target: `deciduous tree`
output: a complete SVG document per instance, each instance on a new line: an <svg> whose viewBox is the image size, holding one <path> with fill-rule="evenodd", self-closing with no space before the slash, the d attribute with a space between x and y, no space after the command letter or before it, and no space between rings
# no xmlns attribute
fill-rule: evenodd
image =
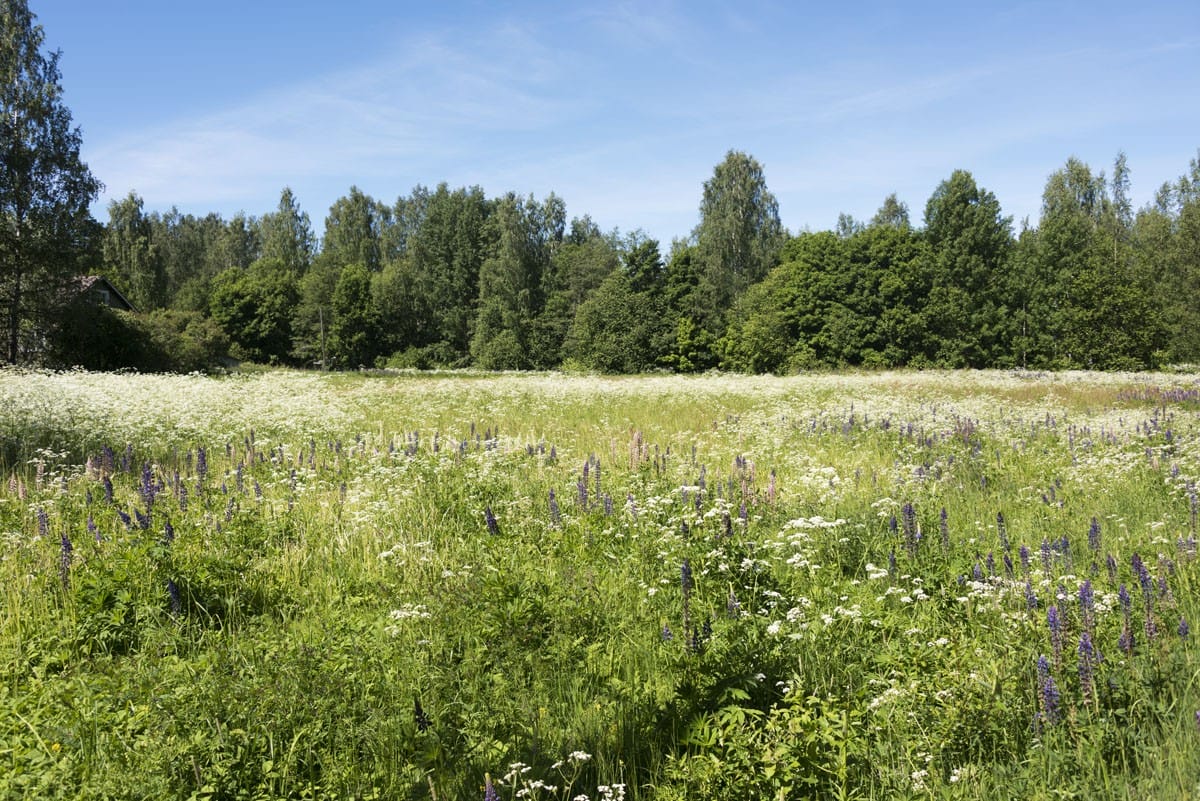
<svg viewBox="0 0 1200 801"><path fill-rule="evenodd" d="M4 357L12 364L36 352L36 344L54 328L59 311L71 298L71 287L78 273L76 258L95 229L88 209L101 186L80 157L81 134L63 100L58 52L43 54L44 34L25 0L0 0L0 301L5 327Z"/></svg>

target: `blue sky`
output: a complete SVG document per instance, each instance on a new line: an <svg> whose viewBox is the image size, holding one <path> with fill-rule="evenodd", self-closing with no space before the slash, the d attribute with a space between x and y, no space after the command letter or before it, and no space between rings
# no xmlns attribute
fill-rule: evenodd
<svg viewBox="0 0 1200 801"><path fill-rule="evenodd" d="M418 185L482 186L488 195L558 193L572 217L589 213L602 228L642 229L666 244L695 227L703 182L731 148L758 158L790 231L832 229L840 212L868 219L891 191L908 205L917 224L936 185L961 167L997 196L1006 214L1036 223L1045 178L1073 155L1108 173L1118 150L1127 154L1135 204L1147 203L1161 183L1181 176L1200 147L1200 3L1194 2L797 2L400 2L381 0L208 0L202 3L153 0L30 0L51 49L61 49L65 101L84 134L84 159L107 187L94 212L107 221L107 202L135 190L150 210L261 214L275 209L283 186L290 186L319 233L330 205L353 185L388 204Z"/></svg>

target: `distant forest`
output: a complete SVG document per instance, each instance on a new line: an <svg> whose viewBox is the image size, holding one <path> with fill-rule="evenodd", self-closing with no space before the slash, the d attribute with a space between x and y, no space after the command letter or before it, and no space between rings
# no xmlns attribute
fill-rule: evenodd
<svg viewBox="0 0 1200 801"><path fill-rule="evenodd" d="M1129 168L1118 154L1109 177L1072 158L1046 181L1040 222L1016 231L994 196L965 171L956 171L935 188L918 226L904 203L889 195L868 222L841 216L835 231L787 233L757 160L731 150L704 184L697 227L667 248L640 233L603 232L587 215L568 220L565 203L554 193L542 200L511 194L490 198L479 188L417 187L389 205L352 188L329 209L320 243L290 190L284 189L277 209L260 217L147 213L135 193L109 205L109 221L97 238L93 263L141 312L129 327L186 332L193 359L225 349L237 360L297 366L522 369L574 368L611 372L728 370L783 373L822 368L946 367L1135 369L1200 362L1200 156L1177 182L1162 186L1152 204L1135 211L1129 200ZM146 350L96 341L72 354L89 366L110 367L146 356Z"/></svg>

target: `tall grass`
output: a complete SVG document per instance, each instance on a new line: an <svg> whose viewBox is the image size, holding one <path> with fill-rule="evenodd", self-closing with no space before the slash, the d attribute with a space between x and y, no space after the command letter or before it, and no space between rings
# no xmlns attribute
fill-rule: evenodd
<svg viewBox="0 0 1200 801"><path fill-rule="evenodd" d="M483 798L487 776L500 798L1188 798L1200 793L1200 674L1196 648L1198 423L1194 381L1179 375L912 373L796 377L326 376L278 371L230 377L0 373L4 486L0 487L0 798Z"/></svg>

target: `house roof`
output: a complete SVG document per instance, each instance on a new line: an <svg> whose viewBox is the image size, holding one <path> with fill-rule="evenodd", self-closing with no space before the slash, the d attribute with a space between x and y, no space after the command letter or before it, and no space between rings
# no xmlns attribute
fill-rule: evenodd
<svg viewBox="0 0 1200 801"><path fill-rule="evenodd" d="M79 290L81 294L93 291L106 291L111 298L115 298L119 302L111 305L125 308L129 311L136 311L133 305L103 276L92 275L79 277Z"/></svg>

